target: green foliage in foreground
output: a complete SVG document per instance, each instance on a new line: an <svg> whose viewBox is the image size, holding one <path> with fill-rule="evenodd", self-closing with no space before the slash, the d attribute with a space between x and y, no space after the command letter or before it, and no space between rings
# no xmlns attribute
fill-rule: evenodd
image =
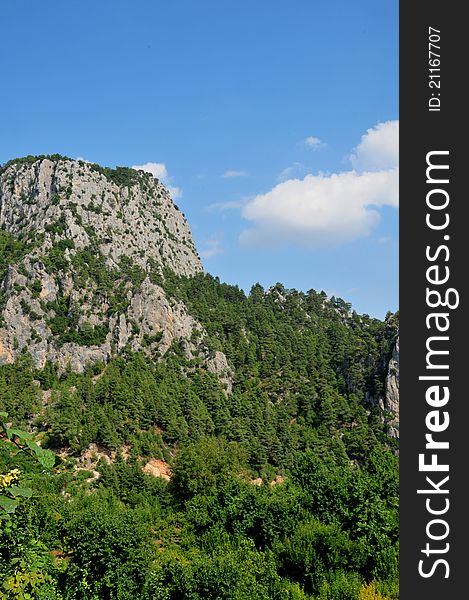
<svg viewBox="0 0 469 600"><path fill-rule="evenodd" d="M193 338L201 353L209 357L218 349L227 353L233 372L233 390L230 395L197 355L189 361L176 343L159 362L141 353L125 352L107 365L96 365L80 376L66 371L59 375L52 364L36 372L26 357L15 364L0 367L0 409L12 414L9 429L29 426L42 444L61 453L54 470L46 469L30 456L18 456L7 439L0 444L0 475L18 468L33 496L23 498L0 534L0 598L29 598L65 600L235 599L356 600L398 598L398 485L397 458L376 410L365 398L382 392L387 361L396 335L396 318L390 314L385 322L354 314L342 300L327 301L322 293L303 294L277 286L267 293L256 285L249 296L206 275L182 280L166 274L164 284L169 295L183 300L208 331L208 339ZM151 458L167 461L173 473L170 482L145 473L141 468ZM77 458L93 443L115 457L111 465L103 458L77 464Z"/></svg>
<svg viewBox="0 0 469 600"><path fill-rule="evenodd" d="M121 460L104 468L102 481L94 485L81 483L71 471L64 469L53 477L37 474L32 476L35 495L15 516L15 526L3 531L0 537L3 558L0 567L6 581L16 572L26 588L27 573L42 577L40 598L127 599L278 598L357 599L366 581L378 580L387 597L396 597L397 556L396 551L397 522L395 458L383 452L374 452L367 470L350 472L347 468L324 464L311 453L299 453L293 476L283 484L254 486L242 476L247 465L242 462L242 452L233 456L233 447L212 438L188 446L175 463L173 480L170 484L144 474L136 463ZM189 491L180 484L185 481L192 483Z"/></svg>

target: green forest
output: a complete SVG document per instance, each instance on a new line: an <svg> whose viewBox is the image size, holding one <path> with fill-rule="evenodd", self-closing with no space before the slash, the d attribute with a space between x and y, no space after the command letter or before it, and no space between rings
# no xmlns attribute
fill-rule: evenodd
<svg viewBox="0 0 469 600"><path fill-rule="evenodd" d="M205 273L187 279L169 271L153 275L169 297L183 302L208 333L202 340L194 330L192 341L207 358L223 351L230 367L230 385L209 371L201 356L188 359L182 343L174 342L164 355L147 347L136 353L127 348L109 362L90 365L84 373L60 372L52 362L37 371L26 351L18 361L0 366L0 598L51 600L148 600L251 599L378 600L398 598L398 442L390 437L376 398L383 394L388 362L398 333L398 314L388 313L384 321L355 313L347 302L316 291L301 292L276 285L266 291L257 283L248 294ZM71 330L66 308L53 320L54 334L67 342ZM21 247L10 245L8 251L21 255ZM152 466L165 475L156 478Z"/></svg>

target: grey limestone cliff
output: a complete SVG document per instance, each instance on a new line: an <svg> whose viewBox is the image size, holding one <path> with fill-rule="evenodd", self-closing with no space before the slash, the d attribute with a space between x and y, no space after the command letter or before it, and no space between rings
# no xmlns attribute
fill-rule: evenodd
<svg viewBox="0 0 469 600"><path fill-rule="evenodd" d="M30 241L39 235L44 235L40 243L31 254L31 258L39 257L61 240L73 240L75 251L93 246L105 257L108 266L117 266L121 257L129 257L138 265L145 268L151 259L160 265L170 265L175 274L192 275L203 270L186 219L173 203L166 188L149 174L128 169L115 172L82 162L65 159L51 160L46 158L38 161L13 163L3 171L0 183L0 225L14 235ZM119 185L119 178L125 183Z"/></svg>
<svg viewBox="0 0 469 600"><path fill-rule="evenodd" d="M229 381L229 369L226 358L210 354L203 343L205 333L199 323L191 317L183 304L168 296L163 289L164 269L168 268L178 275L192 276L203 270L185 217L173 203L166 188L149 174L124 168L114 170L55 156L36 159L32 157L12 161L0 170L0 232L7 259L0 267L0 364L11 363L22 353L28 352L39 369L51 360L62 369L68 368L80 372L90 363L108 360L123 349L142 350L161 357L176 339L188 357L199 355L206 361L207 367Z"/></svg>
<svg viewBox="0 0 469 600"><path fill-rule="evenodd" d="M381 420L386 426L387 432L390 437L399 439L399 420L400 416L399 412L400 402L399 377L399 337L398 334L392 345L391 355L383 355L381 360L377 367L384 376L384 387L380 395L366 394L366 401L369 406L377 406L379 409Z"/></svg>
<svg viewBox="0 0 469 600"><path fill-rule="evenodd" d="M399 437L399 432L398 428L399 424L399 338L397 338L393 349L391 358L388 365L388 369L385 384L385 392L383 408L388 416L387 422L389 427L389 432L392 437Z"/></svg>

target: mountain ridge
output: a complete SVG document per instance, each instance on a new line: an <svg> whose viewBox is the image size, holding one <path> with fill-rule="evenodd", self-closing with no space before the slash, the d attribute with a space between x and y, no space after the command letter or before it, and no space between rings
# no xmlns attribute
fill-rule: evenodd
<svg viewBox="0 0 469 600"><path fill-rule="evenodd" d="M79 373L96 363L106 363L125 350L141 351L160 360L176 341L187 359L199 358L210 372L216 373L229 393L233 384L233 372L224 347L208 335L211 319L203 314L195 315L190 296L179 296L169 284L174 277L191 278L204 272L185 217L173 203L167 189L150 174L125 167L109 168L56 155L12 159L0 168L0 233L6 259L0 262L0 364L12 363L26 352L30 355L36 368L42 369L49 362L56 364L60 373L68 368ZM391 435L398 438L398 345L375 364L382 380L381 390L366 391L368 404L379 406ZM316 305L336 313L338 319L348 327L357 327L355 314L348 303L318 294ZM267 291L277 304L284 304L290 292L278 284Z"/></svg>
<svg viewBox="0 0 469 600"><path fill-rule="evenodd" d="M203 271L187 221L172 201L166 188L149 174L126 168L109 169L53 155L52 159L28 157L7 163L0 174L0 224L5 248L18 246L13 262L11 252L2 276L1 295L2 326L0 330L0 363L11 363L27 349L37 367L42 368L48 360L80 372L91 362L107 361L128 344L134 351L143 347L157 348L163 355L174 339L190 338L193 330L202 330L181 305L169 300L161 286L163 271L168 265L175 274L189 276Z"/></svg>

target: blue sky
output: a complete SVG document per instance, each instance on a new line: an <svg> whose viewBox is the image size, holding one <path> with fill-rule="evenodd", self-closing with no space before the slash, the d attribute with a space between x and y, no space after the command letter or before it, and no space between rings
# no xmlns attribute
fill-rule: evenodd
<svg viewBox="0 0 469 600"><path fill-rule="evenodd" d="M397 120L398 116L398 3L394 0L337 0L247 1L71 0L25 1L3 5L1 32L2 72L0 162L28 154L59 153L108 165L149 165L173 190L177 203L188 218L206 270L247 290L258 280L266 287L280 280L287 287L322 290L351 302L357 311L380 317L398 308Z"/></svg>

